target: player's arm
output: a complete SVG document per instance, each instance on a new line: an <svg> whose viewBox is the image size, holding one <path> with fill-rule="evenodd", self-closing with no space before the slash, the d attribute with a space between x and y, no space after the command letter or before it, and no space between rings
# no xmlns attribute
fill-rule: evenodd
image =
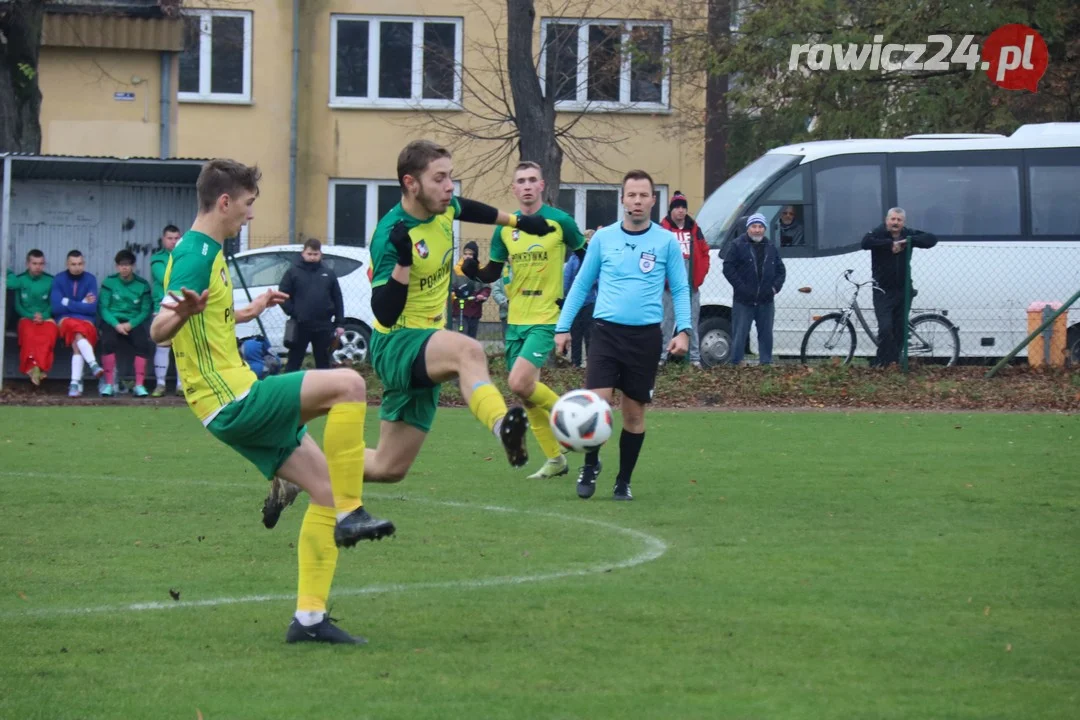
<svg viewBox="0 0 1080 720"><path fill-rule="evenodd" d="M235 323L242 324L251 321L267 309L281 304L288 300L289 296L277 289L268 289L256 298L248 305L235 311Z"/></svg>
<svg viewBox="0 0 1080 720"><path fill-rule="evenodd" d="M476 201L465 198L456 198L458 209L455 216L458 220L478 224L506 226L517 229L532 235L541 236L545 235L552 230L545 219L537 215L524 215L520 216L500 210L492 206Z"/></svg>
<svg viewBox="0 0 1080 720"><path fill-rule="evenodd" d="M573 322L584 303L585 299L599 275L601 264L601 254L600 243L594 241L589 245L585 258L564 302L556 328L556 334L568 333Z"/></svg>
<svg viewBox="0 0 1080 720"><path fill-rule="evenodd" d="M203 257L193 254L187 254L179 257L174 256L160 308L151 325L150 332L152 341L160 345L173 339L190 317L202 312L205 308L208 300L208 290L211 268Z"/></svg>
<svg viewBox="0 0 1080 720"><path fill-rule="evenodd" d="M143 282L143 290L140 294L138 307L135 316L129 321L132 328L137 327L150 317L152 307L151 290L151 286L140 278L137 282Z"/></svg>
<svg viewBox="0 0 1080 720"><path fill-rule="evenodd" d="M491 283L501 279L505 262L508 256L508 250L501 238L503 226L497 226L492 235L490 257L488 264L481 268L478 259L472 258L465 258L462 262L462 274L471 279L481 281L485 283Z"/></svg>
<svg viewBox="0 0 1080 720"><path fill-rule="evenodd" d="M120 322L111 309L113 291L109 280L106 280L101 286L98 298L99 302L98 308L100 317L111 327L115 328Z"/></svg>
<svg viewBox="0 0 1080 720"><path fill-rule="evenodd" d="M392 270L384 282L373 281L371 306L373 313L380 324L388 328L394 325L404 310L408 296L408 289L413 259L413 246L408 228L400 220L391 230L386 245L376 261L376 276L382 275L388 269Z"/></svg>

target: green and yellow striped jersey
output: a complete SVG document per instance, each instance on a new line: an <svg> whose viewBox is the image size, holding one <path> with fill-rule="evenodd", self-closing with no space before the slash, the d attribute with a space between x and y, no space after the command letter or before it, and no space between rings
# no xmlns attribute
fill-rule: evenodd
<svg viewBox="0 0 1080 720"><path fill-rule="evenodd" d="M174 303L169 294L181 295L181 287L199 293L209 289L207 306L203 312L190 318L173 339L172 346L188 404L204 425L209 423L222 408L234 400L244 397L257 379L255 373L244 363L237 348L232 285L222 246L205 234L189 230L180 240L170 256L164 277L165 297L161 304L166 307Z"/></svg>

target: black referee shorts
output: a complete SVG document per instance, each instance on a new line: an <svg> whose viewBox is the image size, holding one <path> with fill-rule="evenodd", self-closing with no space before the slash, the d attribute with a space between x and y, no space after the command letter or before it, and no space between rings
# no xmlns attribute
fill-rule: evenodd
<svg viewBox="0 0 1080 720"><path fill-rule="evenodd" d="M607 320L594 319L588 352L585 389L615 388L621 390L625 396L641 403L651 403L659 363L662 341L661 325L630 326L613 323Z"/></svg>

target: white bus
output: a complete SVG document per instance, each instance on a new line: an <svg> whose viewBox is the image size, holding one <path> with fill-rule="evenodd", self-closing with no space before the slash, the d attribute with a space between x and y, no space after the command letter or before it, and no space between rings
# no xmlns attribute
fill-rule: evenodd
<svg viewBox="0 0 1080 720"><path fill-rule="evenodd" d="M778 246L787 271L784 288L776 298L774 355L799 357L803 335L814 319L850 301L852 287L841 278L851 268L855 282L871 280L871 254L860 247L862 236L882 223L889 207L903 207L909 227L934 233L940 240L935 248L912 251L912 284L918 290L911 312L942 311L959 328L961 361L978 357L982 363L1005 355L1027 336L1027 308L1035 301L1065 301L1080 288L1080 123L1052 123L1023 126L1010 136L986 134L915 135L902 139L862 139L808 142L775 148L738 172L708 197L696 217L711 248L718 249L744 231L745 217L759 211L769 220L767 239ZM709 275L701 287L701 341L703 362L709 366L727 361L730 351L731 288L714 249ZM1074 363L1080 360L1080 310L1072 308L1068 318L1068 341ZM780 210L791 205L803 233L781 232ZM873 356L877 346L859 329L856 356ZM873 323L872 298L868 287L858 298L865 315Z"/></svg>

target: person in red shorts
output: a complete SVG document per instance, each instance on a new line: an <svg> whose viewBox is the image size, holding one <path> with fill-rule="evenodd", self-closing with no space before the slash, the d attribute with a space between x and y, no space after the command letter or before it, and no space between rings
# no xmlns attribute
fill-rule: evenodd
<svg viewBox="0 0 1080 720"><path fill-rule="evenodd" d="M20 372L28 375L34 384L38 385L51 369L58 332L56 324L52 318L50 298L53 276L45 272L46 260L43 252L38 249L31 249L26 256L26 271L18 275L8 270L8 289L15 291L15 309L19 318L17 330L20 353Z"/></svg>
<svg viewBox="0 0 1080 720"><path fill-rule="evenodd" d="M59 324L59 334L66 344L72 348L72 374L68 397L80 397L83 391L82 380L84 365L88 365L92 376L100 379L105 372L97 362L93 349L99 339L96 327L98 285L95 275L85 271L85 259L80 251L73 250L68 253L66 261L67 269L55 276L50 296L52 311Z"/></svg>

